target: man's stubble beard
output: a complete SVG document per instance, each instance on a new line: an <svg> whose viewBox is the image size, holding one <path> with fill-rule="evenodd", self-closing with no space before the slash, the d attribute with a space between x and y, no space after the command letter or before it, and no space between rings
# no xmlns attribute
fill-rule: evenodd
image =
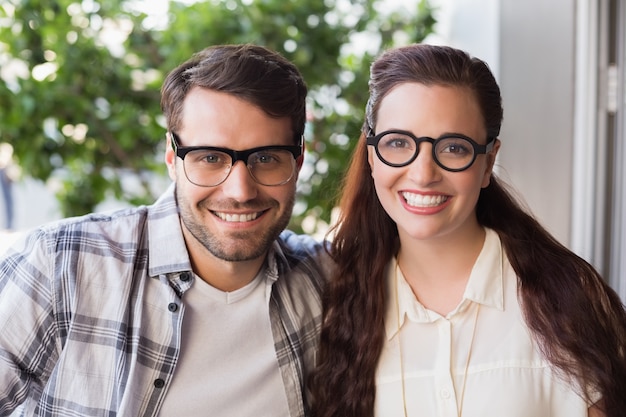
<svg viewBox="0 0 626 417"><path fill-rule="evenodd" d="M203 223L197 220L188 206L177 193L177 201L183 225L198 242L217 258L229 262L242 262L257 259L265 254L288 224L290 220L295 202L295 191L286 202L285 209L279 218L267 229L259 232L250 232L230 233L226 242L223 237L212 235ZM213 215L199 203L196 209L200 211L204 210L209 215Z"/></svg>

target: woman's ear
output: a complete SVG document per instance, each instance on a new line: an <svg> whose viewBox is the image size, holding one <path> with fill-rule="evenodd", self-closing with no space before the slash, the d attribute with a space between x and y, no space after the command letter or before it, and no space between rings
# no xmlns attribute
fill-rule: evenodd
<svg viewBox="0 0 626 417"><path fill-rule="evenodd" d="M482 188L486 188L489 185L491 176L496 160L497 156L501 143L501 141L496 137L492 150L486 154L486 162L487 162L481 186Z"/></svg>

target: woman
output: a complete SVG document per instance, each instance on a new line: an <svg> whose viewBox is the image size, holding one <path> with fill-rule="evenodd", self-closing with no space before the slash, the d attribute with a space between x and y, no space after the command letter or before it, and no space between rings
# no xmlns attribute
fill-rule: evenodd
<svg viewBox="0 0 626 417"><path fill-rule="evenodd" d="M502 119L501 97L498 85L486 64L462 51L441 46L413 45L387 51L372 66L366 120L346 178L341 203L342 215L334 231L333 254L338 266L326 296L319 365L313 378L314 410L315 417L421 416L532 417L624 416L626 412L626 313L620 300L590 265L559 243L515 201L491 171L501 142L498 138Z"/></svg>

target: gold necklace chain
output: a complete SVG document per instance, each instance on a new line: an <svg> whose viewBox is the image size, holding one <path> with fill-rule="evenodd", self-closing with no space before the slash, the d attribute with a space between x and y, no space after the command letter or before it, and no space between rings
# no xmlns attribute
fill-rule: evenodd
<svg viewBox="0 0 626 417"><path fill-rule="evenodd" d="M398 280L398 275L397 270L400 267L396 259L395 280L395 295L397 318L397 328L400 364L401 376L401 383L404 417L408 417L406 405L406 396L403 359L402 344L400 334L400 314ZM468 369L473 348L474 338L476 331L478 315L480 308L480 304L476 303L477 305L474 317L471 338L464 368L463 381L462 379L461 393L457 410L457 416L461 417L462 415L464 398ZM456 385L453 378L453 383L456 396Z"/></svg>

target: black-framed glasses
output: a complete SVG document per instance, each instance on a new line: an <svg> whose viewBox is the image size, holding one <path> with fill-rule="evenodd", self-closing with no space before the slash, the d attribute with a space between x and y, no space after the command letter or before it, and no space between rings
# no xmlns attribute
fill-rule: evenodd
<svg viewBox="0 0 626 417"><path fill-rule="evenodd" d="M405 167L415 160L419 152L419 145L423 142L428 142L432 144L432 156L437 165L447 171L456 172L466 170L472 165L479 154L486 154L492 150L495 142L495 138L489 138L486 145L479 144L469 137L458 133L445 134L437 138L425 137L417 137L410 132L401 130L388 130L367 138L367 145L374 146L378 158L387 165L393 167Z"/></svg>
<svg viewBox="0 0 626 417"><path fill-rule="evenodd" d="M226 180L232 168L237 161L241 161L245 163L251 176L257 183L267 186L276 186L286 184L293 176L296 170L296 160L303 152L302 145L289 146L281 145L259 147L238 151L226 148L207 146L194 146L184 147L180 146L180 138L175 132L170 132L172 147L175 153L183 162L184 171L188 180L195 185L203 187L211 187L219 185Z"/></svg>

